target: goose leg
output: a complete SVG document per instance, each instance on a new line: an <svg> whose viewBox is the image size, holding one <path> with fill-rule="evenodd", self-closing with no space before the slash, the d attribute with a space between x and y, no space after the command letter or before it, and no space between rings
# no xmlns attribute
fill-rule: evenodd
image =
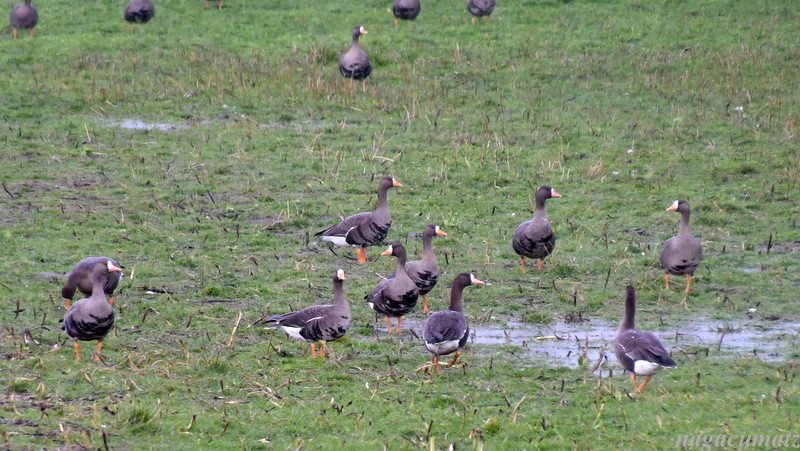
<svg viewBox="0 0 800 451"><path fill-rule="evenodd" d="M423 295L423 304L422 313L429 313L428 301L428 297L427 295Z"/></svg>
<svg viewBox="0 0 800 451"><path fill-rule="evenodd" d="M73 343L73 347L75 352L75 361L80 360L80 345L78 341L76 339Z"/></svg>
<svg viewBox="0 0 800 451"><path fill-rule="evenodd" d="M437 374L441 374L442 372L439 362L438 355L434 355L433 360L433 364L436 370Z"/></svg>
<svg viewBox="0 0 800 451"><path fill-rule="evenodd" d="M473 16L471 19L472 26L473 25L477 24L476 23L476 17Z"/></svg>
<svg viewBox="0 0 800 451"><path fill-rule="evenodd" d="M358 262L361 264L367 263L366 249L362 248L356 248L356 253L358 258Z"/></svg>
<svg viewBox="0 0 800 451"><path fill-rule="evenodd" d="M129 27L130 32L134 32L134 25L132 24L130 24Z"/></svg>
<svg viewBox="0 0 800 451"><path fill-rule="evenodd" d="M65 310L69 310L71 306L71 299L64 299L64 308Z"/></svg>
<svg viewBox="0 0 800 451"><path fill-rule="evenodd" d="M108 304L113 306L114 305L114 301L113 298L108 298L107 300Z"/></svg>
<svg viewBox="0 0 800 451"><path fill-rule="evenodd" d="M637 388L636 377L635 373L631 373L630 377L632 384L635 390L636 386Z"/></svg>
<svg viewBox="0 0 800 451"><path fill-rule="evenodd" d="M15 27L12 31L12 35L14 39L17 39L18 37L18 31Z"/></svg>
<svg viewBox="0 0 800 451"><path fill-rule="evenodd" d="M29 33L30 35L30 37L34 37L35 31L35 29L31 28Z"/></svg>
<svg viewBox="0 0 800 451"><path fill-rule="evenodd" d="M693 276L689 275L688 277L687 275L687 283L684 293L689 293L691 288L691 284L693 279Z"/></svg>
<svg viewBox="0 0 800 451"><path fill-rule="evenodd" d="M218 8L220 11L223 7L223 3L222 0L221 0L217 2L218 6Z"/></svg>
<svg viewBox="0 0 800 451"><path fill-rule="evenodd" d="M325 346L325 342L321 342L320 344L320 348L319 357L323 358L327 357L326 356L325 350L326 350Z"/></svg>
<svg viewBox="0 0 800 451"><path fill-rule="evenodd" d="M366 89L366 85L367 81L366 78L362 80L362 90L365 90Z"/></svg>
<svg viewBox="0 0 800 451"><path fill-rule="evenodd" d="M460 356L460 351L456 351L456 352L451 362L446 365L449 367L450 367L454 366Z"/></svg>
<svg viewBox="0 0 800 451"><path fill-rule="evenodd" d="M669 283L670 281L670 275L671 274L667 273L665 275L665 282L666 290L669 291L670 289Z"/></svg>
<svg viewBox="0 0 800 451"><path fill-rule="evenodd" d="M395 27L398 27L399 23L399 19L396 18L394 22Z"/></svg>
<svg viewBox="0 0 800 451"><path fill-rule="evenodd" d="M316 345L315 343L311 343L311 356L309 357L316 358L317 356Z"/></svg>
<svg viewBox="0 0 800 451"><path fill-rule="evenodd" d="M544 265L544 261L545 260L541 259L537 262L537 269L541 271L543 269Z"/></svg>
<svg viewBox="0 0 800 451"><path fill-rule="evenodd" d="M522 274L526 274L527 273L526 266L526 261L524 257L520 257L520 262L521 266Z"/></svg>
<svg viewBox="0 0 800 451"><path fill-rule="evenodd" d="M209 7L209 0L205 0L204 3L204 7L207 8Z"/></svg>
<svg viewBox="0 0 800 451"><path fill-rule="evenodd" d="M392 327L390 318L387 316L385 316L385 320L387 327L387 333L392 333Z"/></svg>
<svg viewBox="0 0 800 451"><path fill-rule="evenodd" d="M401 330L401 326L403 318L401 315L398 319L397 326L395 332L399 334Z"/></svg>
<svg viewBox="0 0 800 451"><path fill-rule="evenodd" d="M100 362L102 361L101 355L102 345L102 340L97 341L96 351L94 357L93 357L95 361Z"/></svg>
<svg viewBox="0 0 800 451"><path fill-rule="evenodd" d="M637 392L642 392L645 387L649 382L652 378L652 376L646 376L645 381L634 390Z"/></svg>

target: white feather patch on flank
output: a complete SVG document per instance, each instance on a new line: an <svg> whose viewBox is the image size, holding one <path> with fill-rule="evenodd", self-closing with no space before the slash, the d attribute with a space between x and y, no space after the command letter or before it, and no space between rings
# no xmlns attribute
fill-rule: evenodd
<svg viewBox="0 0 800 451"><path fill-rule="evenodd" d="M444 342L434 343L430 343L426 342L426 348L431 352L438 355L448 354L458 350L459 340L449 340Z"/></svg>
<svg viewBox="0 0 800 451"><path fill-rule="evenodd" d="M665 367L657 363L651 362L644 360L635 360L634 363L634 373L638 375L649 376L657 373L664 369Z"/></svg>
<svg viewBox="0 0 800 451"><path fill-rule="evenodd" d="M302 328L294 326L279 326L291 337L300 340L305 340L305 338L300 335L300 332Z"/></svg>
<svg viewBox="0 0 800 451"><path fill-rule="evenodd" d="M321 240L326 242L330 242L336 245L341 246L351 246L350 244L346 242L346 237L344 236L322 236Z"/></svg>

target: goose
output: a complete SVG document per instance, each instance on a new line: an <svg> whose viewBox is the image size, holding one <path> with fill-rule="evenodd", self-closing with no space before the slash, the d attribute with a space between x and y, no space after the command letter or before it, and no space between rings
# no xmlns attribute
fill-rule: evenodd
<svg viewBox="0 0 800 451"><path fill-rule="evenodd" d="M62 296L64 300L64 306L65 310L69 310L76 291L79 291L87 296L91 296L94 284L92 271L97 264L110 262L113 266L121 268L123 267L114 260L107 257L88 257L78 262L68 276L67 281L62 288ZM118 285L122 276L124 275L122 271L116 271L109 274L104 285L104 293L108 299L108 303L113 305L114 301L112 296Z"/></svg>
<svg viewBox="0 0 800 451"><path fill-rule="evenodd" d="M423 338L426 347L433 355L433 364L438 374L442 374L439 362L439 356L456 352L452 360L447 366L452 367L456 362L468 339L469 329L463 310L462 296L464 288L470 285L484 285L483 281L477 279L472 273L461 273L454 280L452 284L449 309L431 314L424 323L423 330Z"/></svg>
<svg viewBox="0 0 800 451"><path fill-rule="evenodd" d="M287 334L293 338L310 342L311 350L311 357L326 357L325 342L333 341L345 335L350 327L352 317L349 304L344 296L343 287L345 276L343 269L338 269L333 275L333 289L334 299L332 304L311 306L298 311L274 316L266 321L275 323L267 328L282 328ZM320 351L317 356L316 342L320 342Z"/></svg>
<svg viewBox="0 0 800 451"><path fill-rule="evenodd" d="M367 262L366 252L365 248L381 243L387 236L392 223L387 194L389 188L404 186L391 177L384 177L379 183L377 191L378 202L375 211L360 213L347 217L339 223L315 234L323 241L332 243L341 246L349 246L356 247L358 262L363 264Z"/></svg>
<svg viewBox="0 0 800 451"><path fill-rule="evenodd" d="M339 61L339 68L340 72L344 77L362 81L362 87L366 87L366 78L372 73L372 65L367 54L361 48L359 41L359 37L368 33L363 26L357 26L353 29L352 38L352 42L350 50L343 55Z"/></svg>
<svg viewBox="0 0 800 451"><path fill-rule="evenodd" d="M635 329L636 294L633 286L627 285L625 296L625 313L613 346L617 359L623 368L631 373L631 380L636 392L641 392L650 381L653 375L666 368L673 369L677 366L656 336L650 332ZM645 376L645 380L642 384L637 386L636 375Z"/></svg>
<svg viewBox="0 0 800 451"><path fill-rule="evenodd" d="M533 219L522 223L517 227L511 242L513 249L520 257L520 262L523 274L526 274L526 258L538 259L538 269L543 270L544 260L553 250L555 246L555 237L545 210L545 201L550 198L558 198L563 197L552 188L546 185L538 188L536 195L536 205Z"/></svg>
<svg viewBox="0 0 800 451"><path fill-rule="evenodd" d="M399 318L395 332L399 334L402 322L402 317L412 311L416 304L419 296L419 291L416 285L406 272L405 267L407 255L404 247L399 244L390 245L381 255L391 255L397 257L396 269L394 277L382 280L375 287L365 298L369 307L379 314L384 315L388 333L393 333L390 317Z"/></svg>
<svg viewBox="0 0 800 451"><path fill-rule="evenodd" d="M13 6L9 19L13 29L12 32L13 38L18 38L18 29L29 29L29 33L32 38L34 35L34 28L38 21L38 10L31 4L31 0L25 0L24 4L17 4Z"/></svg>
<svg viewBox="0 0 800 451"><path fill-rule="evenodd" d="M394 24L396 28L401 20L415 20L421 11L421 5L419 0L394 0L392 7L392 11L395 18Z"/></svg>
<svg viewBox="0 0 800 451"><path fill-rule="evenodd" d="M223 5L223 1L221 0L216 0L217 7L220 11L222 9ZM208 8L210 4L209 0L204 0L204 7L207 8Z"/></svg>
<svg viewBox="0 0 800 451"><path fill-rule="evenodd" d="M471 20L473 26L476 22L476 17L485 17L488 22L492 13L495 8L496 4L496 0L468 0L467 4L467 8L472 15Z"/></svg>
<svg viewBox="0 0 800 451"><path fill-rule="evenodd" d="M665 210L679 212L682 216L678 235L670 238L665 241L663 250L660 255L660 260L662 267L665 271L665 281L666 289L670 291L670 275L687 275L685 293L689 293L694 273L702 259L702 247L700 241L692 235L689 227L690 211L689 203L685 200L676 200Z"/></svg>
<svg viewBox="0 0 800 451"><path fill-rule="evenodd" d="M420 260L408 261L405 266L406 272L411 279L417 286L419 290L419 295L422 296L423 305L422 312L427 314L429 311L427 294L432 291L438 281L439 273L438 263L432 247L432 238L435 236L447 236L447 233L440 229L437 225L429 224L424 230L422 235L423 245L423 258Z"/></svg>
<svg viewBox="0 0 800 451"><path fill-rule="evenodd" d="M92 275L93 287L91 297L80 300L73 304L66 313L62 327L73 340L73 344L76 360L80 360L80 346L79 341L90 341L97 340L96 352L94 358L97 362L102 361L101 354L103 340L114 325L114 314L112 306L108 302L104 291L111 273L121 272L121 268L114 264L110 259L105 262L97 262L92 269Z"/></svg>
<svg viewBox="0 0 800 451"><path fill-rule="evenodd" d="M129 27L132 32L134 29L134 23L146 23L155 16L155 7L151 0L130 0L127 5L124 14L125 20L130 23Z"/></svg>

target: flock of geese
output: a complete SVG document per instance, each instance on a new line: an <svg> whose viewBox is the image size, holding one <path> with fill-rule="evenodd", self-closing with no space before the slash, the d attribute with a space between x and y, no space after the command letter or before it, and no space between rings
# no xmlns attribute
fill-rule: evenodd
<svg viewBox="0 0 800 451"><path fill-rule="evenodd" d="M80 341L98 341L94 358L100 362L103 340L113 326L114 318L112 296L122 275L121 265L108 257L91 257L80 261L72 270L61 292L67 311L63 324L66 333L73 339L76 359L80 359ZM365 298L368 306L386 319L387 333L400 333L403 316L412 312L421 296L423 300L423 312L428 314L427 295L438 283L439 269L431 240L436 236L448 236L436 224L428 224L422 233L423 255L421 260L407 261L406 249L401 244L392 244L381 254L396 257L396 270L391 276L378 282ZM346 335L352 321L351 310L343 291L344 269L338 269L333 276L333 302L273 316L265 321L269 328L281 328L291 337L309 342L311 347L311 357L326 357L325 343ZM625 313L613 346L618 360L629 373L636 392L643 390L654 374L665 368L674 368L676 364L654 334L635 328L636 295L633 286L626 286ZM383 243L390 231L392 219L388 201L388 189L404 186L392 177L385 177L378 183L376 208L372 211L355 214L316 234L322 242L355 248L359 264L368 263L366 248ZM462 292L468 286L485 284L471 273L460 273L452 282L449 309L430 314L423 325L423 338L426 347L433 355L432 366L440 374L439 356L455 354L447 366L454 366L467 342L469 327L463 312ZM532 219L517 226L511 241L512 248L520 257L522 272L526 273L525 258L538 259L538 269L543 270L544 260L555 248L555 237L545 210L546 199L562 197L552 187L540 186L536 194L536 207ZM664 270L667 290L671 275L687 275L686 293L691 289L691 278L702 257L702 247L689 228L690 207L686 200L676 200L667 210L682 213L679 234L667 240L660 258ZM90 297L70 304L77 290ZM637 386L636 376L645 376L645 381ZM397 318L396 328L392 326L391 318Z"/></svg>
<svg viewBox="0 0 800 451"><path fill-rule="evenodd" d="M80 261L72 270L62 290L66 312L62 327L73 340L76 359L80 359L80 341L97 341L94 358L100 362L103 340L114 325L113 294L122 275L122 266L108 257L91 257ZM384 316L389 333L400 333L403 317L414 309L420 296L423 301L422 313L429 313L427 295L438 282L439 269L432 247L432 237L448 235L436 225L430 224L423 230L423 259L408 262L405 248L399 244L390 245L382 254L397 258L395 273L380 281L366 297L367 304L377 313ZM343 291L344 271L340 268L333 276L333 304L310 306L301 310L274 316L266 321L273 328L281 327L291 337L310 342L312 357L325 357L325 343L339 338L347 333L352 320L350 308ZM654 373L677 366L654 334L636 329L634 324L636 301L635 289L628 285L625 296L625 312L614 347L618 361L629 372L636 392L643 390ZM428 315L423 327L423 339L427 348L433 355L433 367L440 374L439 356L455 354L448 366L454 366L467 342L469 327L463 312L462 293L467 286L485 284L471 273L460 273L452 283L449 309ZM350 216L317 234L322 241L355 248L359 263L367 263L366 248L382 243L388 235L392 222L388 201L388 189L403 186L392 177L385 177L378 184L376 210ZM526 274L526 258L537 260L537 269L542 271L546 257L554 251L556 239L545 211L546 199L562 197L552 187L542 186L537 190L534 217L518 226L511 241L512 248L519 255L522 272ZM686 294L691 290L692 277L702 258L701 244L689 229L690 206L685 200L677 200L666 210L679 212L682 216L678 235L666 241L659 259L665 271L665 284L669 291L670 275L686 275ZM368 55L360 48L359 37L368 33L361 25L353 28L351 49L340 58L339 69L343 77L365 82L373 70ZM29 0L12 8L10 19L14 38L18 38L18 29L28 29L32 37L39 13ZM147 22L155 16L155 8L151 0L129 0L123 16L130 24ZM392 8L396 27L400 20L416 20L421 10L420 0L394 0ZM495 7L495 0L468 0L467 5L473 25L478 17L489 18ZM76 290L89 297L72 304ZM641 385L636 384L636 375L647 377ZM216 0L217 8L222 9L222 0ZM394 329L390 318L398 318Z"/></svg>

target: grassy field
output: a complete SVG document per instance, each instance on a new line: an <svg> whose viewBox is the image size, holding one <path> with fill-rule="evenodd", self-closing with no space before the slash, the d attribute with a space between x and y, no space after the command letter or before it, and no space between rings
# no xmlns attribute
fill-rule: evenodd
<svg viewBox="0 0 800 451"><path fill-rule="evenodd" d="M225 0L224 10L204 9L201 0L158 0L153 21L128 32L121 0L41 1L36 36L12 40L7 26L0 41L0 182L0 326L0 362L5 388L0 395L0 444L15 449L261 448L482 448L490 449L674 447L678 435L799 433L798 330L783 337L784 358L770 362L720 346L692 347L666 341L691 317L717 328L800 323L800 41L797 4L787 1L501 1L491 21L470 25L464 1L426 1L417 22L394 28L388 0L351 2ZM436 377L420 369L431 357L407 326L401 337L389 337L362 299L395 265L371 247L369 265L356 265L353 251L317 244L312 235L349 214L374 208L377 179L390 174L405 186L389 192L394 223L389 239L402 242L416 259L424 226L436 222L449 236L434 241L443 275L431 295L432 310L444 309L454 275L467 270L492 284L465 290L465 312L477 333L515 321L544 329L574 317L616 323L621 315L623 286L633 283L640 298L639 326L660 333L680 368L657 376L642 395L633 395L628 378L614 362L592 371L609 342L592 342L576 368L547 364L526 352L537 343L472 344L457 366ZM116 299L117 324L104 345L105 364L75 359L68 338L60 328L63 275L83 256L108 255L126 267ZM254 324L259 318L331 300L331 274L342 267L355 321L347 337L331 345L332 359L309 359L307 345ZM658 256L664 240L677 232L679 215L663 210L679 197L692 203L692 228L706 252L690 295L665 291ZM559 241L544 270L522 275L509 241L516 225L532 216L535 187L550 184L564 196L546 204ZM369 30L361 40L375 67L365 89L340 77L336 65L356 24ZM416 312L408 323L418 336L423 314Z"/></svg>

